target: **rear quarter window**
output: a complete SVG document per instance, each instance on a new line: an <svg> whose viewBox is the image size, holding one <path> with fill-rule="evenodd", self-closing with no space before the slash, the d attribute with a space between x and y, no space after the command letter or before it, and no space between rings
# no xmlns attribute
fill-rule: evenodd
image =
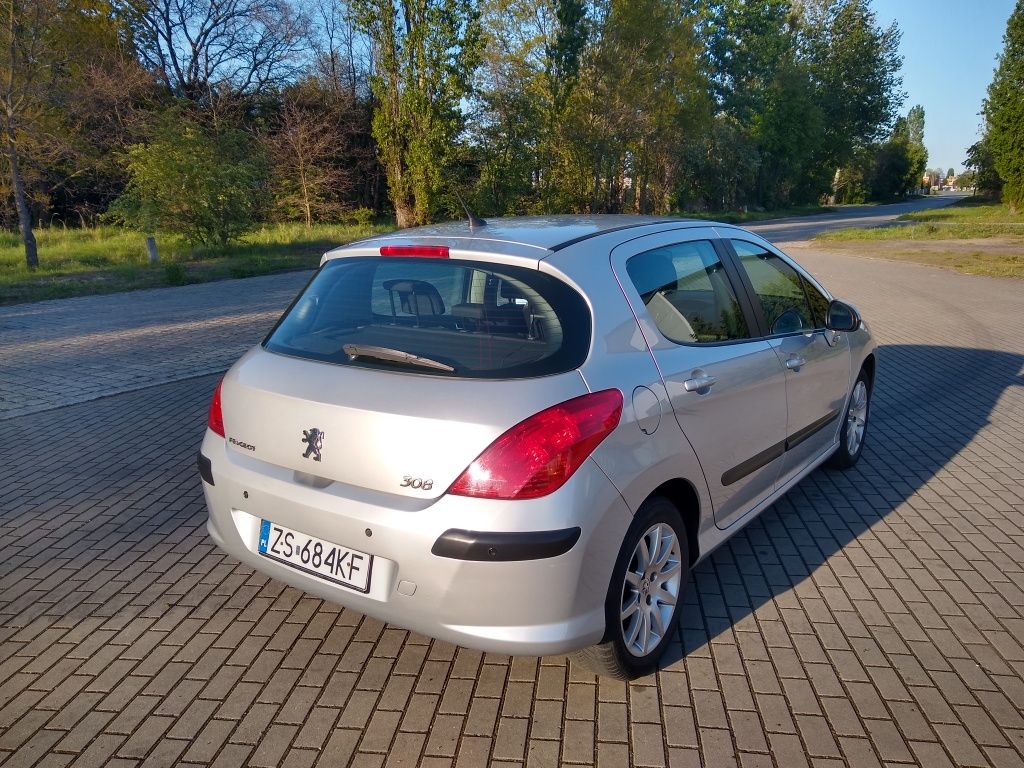
<svg viewBox="0 0 1024 768"><path fill-rule="evenodd" d="M264 341L264 347L273 352L335 364L468 378L511 378L549 375L579 368L590 347L591 317L586 301L573 289L554 277L532 269L455 259L409 259L382 257L332 259L324 265Z"/></svg>

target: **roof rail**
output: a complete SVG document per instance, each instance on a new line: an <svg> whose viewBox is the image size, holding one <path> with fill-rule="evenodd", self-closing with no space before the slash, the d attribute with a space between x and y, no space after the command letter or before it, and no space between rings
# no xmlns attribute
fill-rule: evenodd
<svg viewBox="0 0 1024 768"><path fill-rule="evenodd" d="M674 221L684 222L689 221L684 219L665 219L663 220L652 220L641 222L636 222L624 225L596 231L574 238L550 247L550 252L556 252L575 244L596 237L609 233L635 228L675 222Z"/></svg>

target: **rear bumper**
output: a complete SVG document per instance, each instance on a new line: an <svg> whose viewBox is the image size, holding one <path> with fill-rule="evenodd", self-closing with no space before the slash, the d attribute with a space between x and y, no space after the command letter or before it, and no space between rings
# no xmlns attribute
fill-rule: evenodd
<svg viewBox="0 0 1024 768"><path fill-rule="evenodd" d="M209 511L208 531L218 547L255 569L309 593L418 633L485 651L517 655L561 654L601 641L605 628L604 605L613 564L632 516L616 489L594 463L588 460L565 486L546 498L514 502L471 499L446 495L426 502L335 484L319 489L295 482L292 471L263 464L226 449L223 439L208 431L201 453L210 460L210 481L203 484ZM373 574L367 595L333 584L260 555L256 549L261 520L265 519L374 556Z"/></svg>
<svg viewBox="0 0 1024 768"><path fill-rule="evenodd" d="M197 454L197 467L203 481L211 486L215 484L212 474L212 465L210 459L200 450Z"/></svg>
<svg viewBox="0 0 1024 768"><path fill-rule="evenodd" d="M580 538L581 530L578 526L559 530L512 533L498 533L449 529L437 539L430 552L434 555L453 559L492 562L536 560L559 556L568 552Z"/></svg>

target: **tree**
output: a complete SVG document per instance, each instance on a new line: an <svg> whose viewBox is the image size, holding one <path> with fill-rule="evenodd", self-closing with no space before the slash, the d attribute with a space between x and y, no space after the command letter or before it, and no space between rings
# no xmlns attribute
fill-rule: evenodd
<svg viewBox="0 0 1024 768"><path fill-rule="evenodd" d="M906 192L920 188L928 157L928 153L924 143L925 119L925 112L923 106L917 105L909 111L905 122L909 164L906 174L904 186Z"/></svg>
<svg viewBox="0 0 1024 768"><path fill-rule="evenodd" d="M719 113L715 118L715 128L704 135L703 148L692 167L699 176L690 195L699 190L707 205L716 208L735 208L748 203L762 203L761 194L769 194L773 199L789 195L775 193L779 174L793 158L784 146L790 137L782 123L790 109L789 98L802 101L806 93L797 71L802 68L796 61L797 17L789 0L769 0L753 3L736 0L691 0L699 36L704 45L703 60L710 83L710 91ZM770 156L762 169L765 152Z"/></svg>
<svg viewBox="0 0 1024 768"><path fill-rule="evenodd" d="M2 71L0 75L0 97L4 110L4 136L7 158L27 266L31 270L38 266L38 254L27 197L22 167L23 144L27 137L27 125L38 119L40 113L44 108L39 101L40 81L47 77L52 63L46 56L47 47L45 39L51 32L50 22L56 9L50 3L19 0L4 0L5 14Z"/></svg>
<svg viewBox="0 0 1024 768"><path fill-rule="evenodd" d="M383 172L377 158L377 149L372 135L373 99L370 84L371 53L369 40L359 32L350 5L344 0L313 0L309 29L309 41L313 59L299 83L302 93L322 93L322 97L301 98L309 119L316 119L312 113L320 112L320 121L335 124L337 138L332 165L340 174L337 180L343 188L343 195L333 194L339 204L344 199L345 207L370 208L379 212L385 194Z"/></svg>
<svg viewBox="0 0 1024 768"><path fill-rule="evenodd" d="M920 185L921 176L914 168L913 149L908 135L907 120L899 117L889 139L881 144L875 152L870 182L871 195L873 199L885 201L901 195L905 195L911 185L915 188Z"/></svg>
<svg viewBox="0 0 1024 768"><path fill-rule="evenodd" d="M356 19L373 44L375 66L371 84L377 103L372 126L399 228L425 223L433 217L441 190L459 155L456 144L465 124L460 104L470 93L470 79L479 61L481 43L479 14L473 0L353 0Z"/></svg>
<svg viewBox="0 0 1024 768"><path fill-rule="evenodd" d="M129 28L107 0L76 0L81 3L82 12L72 19L62 20L61 30L69 55L63 57L59 81L50 88L51 111L60 118L52 120L48 135L52 148L48 156L40 161L41 177L36 187L41 216L49 215L51 222L91 224L122 191L127 179L122 160L124 149L144 134L155 110L162 109L161 96L154 77L139 64Z"/></svg>
<svg viewBox="0 0 1024 768"><path fill-rule="evenodd" d="M717 131L708 134L706 144L712 145L712 133L733 135L731 144L714 163L709 155L692 166L719 175L719 180L703 175L696 187L705 189L714 204L729 207L750 203L772 206L817 200L834 184L847 186L850 194L861 195L870 149L888 134L903 96L900 90L899 28L894 24L882 29L866 0L762 0L689 0L687 5L697 10L699 35L705 44L704 58L717 108ZM734 190L723 199L717 189L722 174L734 181L724 188Z"/></svg>
<svg viewBox="0 0 1024 768"><path fill-rule="evenodd" d="M866 0L809 0L806 4L801 39L817 89L817 100L828 126L826 156L832 167L839 167L853 157L857 149L868 145L886 133L895 117L895 110L903 99L899 73L902 63L898 50L901 34L895 22L885 29L878 26L877 18Z"/></svg>
<svg viewBox="0 0 1024 768"><path fill-rule="evenodd" d="M295 74L298 55L303 44L306 19L292 8L288 0L111 0L132 25L136 46L141 60L157 77L169 94L205 107L217 108L224 99L254 94L273 84L280 84Z"/></svg>
<svg viewBox="0 0 1024 768"><path fill-rule="evenodd" d="M677 193L680 205L685 209L705 209L722 210L733 209L747 200L751 190L755 188L760 161L759 151L737 120L727 114L715 114L707 130L698 135L698 140L686 144L682 149L682 163L687 170Z"/></svg>
<svg viewBox="0 0 1024 768"><path fill-rule="evenodd" d="M866 202L873 195L871 187L875 181L876 175L876 165L882 145L873 145L859 149L852 161L840 168L834 175L832 185L834 203L844 203L849 204Z"/></svg>
<svg viewBox="0 0 1024 768"><path fill-rule="evenodd" d="M360 99L368 95L369 88L367 67L370 53L366 48L366 41L360 37L350 7L342 0L315 0L308 29L310 46L313 52L312 72L306 73L323 86L331 90L346 91L352 100Z"/></svg>
<svg viewBox="0 0 1024 768"><path fill-rule="evenodd" d="M556 0L537 2L530 0L485 0L481 5L481 22L484 42L480 67L478 71L470 127L471 145L480 167L475 202L480 211L501 214L535 212L543 209L552 185L551 160L555 152L553 143L560 120L552 116L554 109L548 72L552 66L548 61L562 34ZM560 80L563 93L569 94L572 79Z"/></svg>
<svg viewBox="0 0 1024 768"><path fill-rule="evenodd" d="M149 143L132 146L128 151L129 183L124 193L111 208L111 217L146 231L180 232L192 243L223 246L246 231L254 222L263 202L266 173L265 161L247 133L233 128L210 129L178 108L163 114L155 135Z"/></svg>
<svg viewBox="0 0 1024 768"><path fill-rule="evenodd" d="M115 112L92 113L91 107L101 101L104 107L123 106L123 99L138 83L135 72L124 54L124 30L106 0L2 0L3 20L0 43L0 103L3 113L2 131L5 148L2 156L25 250L26 264L30 270L38 266L38 253L33 228L33 209L45 211L49 195L59 192L67 177L82 177L102 162L100 155L109 152ZM101 98L102 84L113 71L121 74L118 93L111 99ZM93 131L102 123L105 130Z"/></svg>
<svg viewBox="0 0 1024 768"><path fill-rule="evenodd" d="M951 179L955 177L956 176L954 167L950 167L947 171L946 176L946 180Z"/></svg>
<svg viewBox="0 0 1024 768"><path fill-rule="evenodd" d="M543 98L541 102L540 115L542 130L536 176L545 212L552 211L560 182L565 181L569 147L574 137L565 130L570 100L575 92L588 43L593 42L592 20L588 18L587 4L581 0L554 0L552 11L553 21L550 33L544 37L543 58Z"/></svg>
<svg viewBox="0 0 1024 768"><path fill-rule="evenodd" d="M925 120L924 108L919 105L912 108L905 117L897 118L889 135L884 141L872 143L858 148L852 158L834 174L832 186L836 202L862 202L869 197L874 200L885 201L904 196L921 187L927 159L927 151L923 144Z"/></svg>
<svg viewBox="0 0 1024 768"><path fill-rule="evenodd" d="M712 93L721 109L744 124L748 124L763 112L764 93L774 79L780 65L789 59L795 45L796 18L790 0L769 0L753 3L742 0L691 0L700 35L705 45L704 57L711 79Z"/></svg>
<svg viewBox="0 0 1024 768"><path fill-rule="evenodd" d="M976 188L977 182L977 177L975 172L971 170L965 170L957 176L957 185L960 190L968 189L972 189Z"/></svg>
<svg viewBox="0 0 1024 768"><path fill-rule="evenodd" d="M611 3L583 60L579 84L570 99L564 121L570 162L563 171L567 206L577 211L659 213L669 211L679 178L680 149L684 138L697 132L696 122L705 110L701 94L706 90L695 65L699 51L686 18L681 15L677 4L668 0L635 0Z"/></svg>
<svg viewBox="0 0 1024 768"><path fill-rule="evenodd" d="M315 220L340 212L345 206L344 200L354 186L359 169L356 160L358 153L352 143L363 128L362 108L348 90L331 89L318 80L308 80L284 90L282 102L271 119L271 129L264 138L269 157L275 209L285 219L301 219L309 228Z"/></svg>
<svg viewBox="0 0 1024 768"><path fill-rule="evenodd" d="M984 137L967 149L967 156L964 162L965 167L971 170L974 175L974 187L979 194L997 198L1002 191L1003 182L996 169L993 155L989 145L988 133Z"/></svg>
<svg viewBox="0 0 1024 768"><path fill-rule="evenodd" d="M993 80L988 89L987 99L984 105L984 114L988 124L986 146L991 153L995 169L1003 181L1003 197L1013 211L1024 207L1024 14L1024 0L1017 0L1016 6L1009 19L1003 41L1003 48Z"/></svg>
<svg viewBox="0 0 1024 768"><path fill-rule="evenodd" d="M764 111L754 123L753 135L759 146L761 158L758 174L757 198L762 206L777 207L804 199L816 197L821 188L827 188L828 179L819 179L815 176L825 169L820 163L825 131L824 116L816 103L806 67L791 57L780 67L767 91Z"/></svg>

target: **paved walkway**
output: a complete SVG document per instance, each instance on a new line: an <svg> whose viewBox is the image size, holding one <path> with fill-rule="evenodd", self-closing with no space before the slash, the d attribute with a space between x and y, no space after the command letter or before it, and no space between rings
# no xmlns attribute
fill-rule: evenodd
<svg viewBox="0 0 1024 768"><path fill-rule="evenodd" d="M0 307L0 420L168 382L223 371L247 349L259 341L311 275L304 271L244 280L231 280L177 288L156 289Z"/></svg>
<svg viewBox="0 0 1024 768"><path fill-rule="evenodd" d="M821 766L1024 766L1024 293L1019 282L964 276L925 267L821 254L798 246L793 252L835 292L859 305L879 338L879 381L865 457L850 473L818 470L698 568L689 588L674 658L659 674L628 684L597 680L558 657L513 659L456 648L343 610L267 579L219 552L209 541L194 458L215 376L191 378L0 421L0 762L5 766L347 766ZM276 314L270 292L293 293L295 275L249 281L240 295L258 292L268 301L231 323L226 297L242 283L201 286L215 305L190 331L152 321L147 341L173 331L197 349L217 347L207 337L257 340ZM117 335L116 323L98 319L90 333ZM153 362L176 353L172 343Z"/></svg>

